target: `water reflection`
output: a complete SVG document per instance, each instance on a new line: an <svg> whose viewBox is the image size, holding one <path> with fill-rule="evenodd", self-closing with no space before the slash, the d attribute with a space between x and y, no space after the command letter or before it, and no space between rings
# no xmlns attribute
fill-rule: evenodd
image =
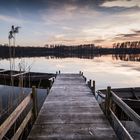
<svg viewBox="0 0 140 140"><path fill-rule="evenodd" d="M92 79L96 80L96 87L97 89L106 88L107 86L111 86L115 88L120 87L132 87L139 86L140 80L140 63L137 61L129 61L132 60L137 60L136 58L140 57L139 56L139 55L112 55L104 55L106 56L94 57L94 59L90 59L80 58L82 59L76 58L62 58L56 57L58 58L52 57L40 57L24 58L27 66L32 64L31 72L32 71L37 72L56 73L56 71L60 70L64 73L78 73L79 71L83 71L85 76L88 78L86 79ZM9 69L9 61L5 59L0 61L0 67L4 69ZM19 57L16 60L16 68L18 71L18 64L20 61Z"/></svg>
<svg viewBox="0 0 140 140"><path fill-rule="evenodd" d="M22 89L19 87L14 87L2 85L0 85L0 101L1 99L0 104L0 125L5 119L18 105L29 93L31 93L32 88L22 88ZM37 89L37 94L38 106L39 111L47 95L47 93L46 89Z"/></svg>
<svg viewBox="0 0 140 140"><path fill-rule="evenodd" d="M67 55L63 54L64 55L53 55L41 56L44 57L47 59L60 59L69 58L73 58L88 59L94 59L98 57L108 56L108 55L94 54L88 54L84 55L80 54L79 55L75 54L77 55L71 54ZM140 59L140 54L127 54L123 53L125 54L110 54L110 56L112 56L112 59L115 60L130 61L138 61L139 63ZM20 58L20 57L14 59L21 59L19 60L26 58L24 59L31 58L36 58L36 56L34 57L30 56L32 57L27 56L29 57L24 57ZM5 57L7 58L2 57L4 58L0 58L0 61L7 60L5 59L9 60L9 58ZM37 57L40 58L42 57Z"/></svg>
<svg viewBox="0 0 140 140"><path fill-rule="evenodd" d="M113 59L117 60L130 61L138 61L139 63L140 59L140 54L114 54L116 55L112 55L112 59L115 60Z"/></svg>

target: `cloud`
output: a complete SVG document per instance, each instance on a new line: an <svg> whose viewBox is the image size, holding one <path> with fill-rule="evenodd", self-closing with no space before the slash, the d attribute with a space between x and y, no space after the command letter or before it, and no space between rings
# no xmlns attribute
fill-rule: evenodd
<svg viewBox="0 0 140 140"><path fill-rule="evenodd" d="M135 32L135 33L140 35L140 30L136 30L134 29L131 31Z"/></svg>
<svg viewBox="0 0 140 140"><path fill-rule="evenodd" d="M66 37L62 35L62 37L60 33L60 35L52 35L48 37L50 38L48 38L46 43L51 44L63 44L67 45L78 44L80 43L79 40L75 39L66 38ZM81 41L81 40L80 39L80 41Z"/></svg>
<svg viewBox="0 0 140 140"><path fill-rule="evenodd" d="M129 38L139 36L140 34L132 33L128 34L120 34L116 36L118 37Z"/></svg>
<svg viewBox="0 0 140 140"><path fill-rule="evenodd" d="M124 7L128 8L135 7L140 7L140 1L138 0L110 0L106 1L100 5L103 7Z"/></svg>
<svg viewBox="0 0 140 140"><path fill-rule="evenodd" d="M9 16L4 15L0 15L0 21L8 22L13 23L19 23L24 22L19 19Z"/></svg>
<svg viewBox="0 0 140 140"><path fill-rule="evenodd" d="M65 39L60 41L67 43L71 43L76 42L75 39L77 39L77 42L83 42L82 40L86 41L87 40L91 42L105 44L103 43L108 41L108 42L113 38L118 39L122 39L122 38L122 36L115 36L119 34L129 33L132 29L133 27L138 28L140 23L140 19L138 18L139 12L137 9L128 9L122 12L114 13L108 13L94 9L95 8L92 9L87 6L80 7L71 5L65 5L65 6L61 8L54 11L51 9L42 11L42 18L46 25L46 26L50 26L55 28L54 29L57 33L61 34L61 33L65 34ZM126 35L127 36L123 38L127 39L129 38L127 37L131 35ZM136 34L135 37L137 37ZM134 37L134 32L133 35Z"/></svg>
<svg viewBox="0 0 140 140"><path fill-rule="evenodd" d="M97 39L92 41L94 41L94 43L101 43L107 40L101 39Z"/></svg>
<svg viewBox="0 0 140 140"><path fill-rule="evenodd" d="M88 23L92 16L93 18L98 15L99 15L99 12L98 12L93 9L92 10L87 7L89 6L80 7L77 5L68 4L64 4L63 7L59 8L57 8L54 10L53 8L47 9L41 11L42 17L42 18L46 24L59 24L65 26L67 26L67 24L71 24L74 25L72 24L79 25L77 24L81 25L83 22L83 24ZM82 18L83 20L81 23Z"/></svg>
<svg viewBox="0 0 140 140"><path fill-rule="evenodd" d="M139 0L58 0L60 1L56 0L47 0L46 2L46 6L47 4L49 9L49 7L52 8L61 8L65 6L66 5L76 5L74 6L82 7L87 6L92 9L93 8L97 9L96 10L100 7L112 8L113 7L123 7L128 8L137 6L139 7L140 5Z"/></svg>
<svg viewBox="0 0 140 140"><path fill-rule="evenodd" d="M69 43L73 44L80 43L78 44L85 43L97 43L104 44L110 41L117 39L128 39L131 37L136 39L140 36L137 35L139 30L140 20L140 11L139 4L137 0L94 0L38 0L6 0L1 3L0 8L0 21L12 23L26 22L23 27L24 34L35 32L31 36L32 40L36 40L36 38L45 44L47 41L51 41L53 43ZM12 8L16 10L13 12ZM135 29L137 32L131 30ZM8 6L9 8L5 8ZM26 35L23 36L26 37ZM28 39L23 40L29 40Z"/></svg>
<svg viewBox="0 0 140 140"><path fill-rule="evenodd" d="M105 40L96 40L83 38L78 37L80 38L76 37L78 38L69 38L66 36L62 34L63 35L59 34L56 34L58 35L52 35L47 39L47 43L50 44L59 44L72 45L87 44L97 43L98 41L98 44L104 41Z"/></svg>
<svg viewBox="0 0 140 140"><path fill-rule="evenodd" d="M132 41L139 40L140 36L140 30L131 30L131 33L122 34L118 34L111 40L118 41L124 41L122 42L127 41Z"/></svg>

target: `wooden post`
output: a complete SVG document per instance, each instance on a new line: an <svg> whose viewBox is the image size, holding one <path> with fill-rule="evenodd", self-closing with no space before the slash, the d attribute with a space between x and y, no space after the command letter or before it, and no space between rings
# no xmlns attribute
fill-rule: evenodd
<svg viewBox="0 0 140 140"><path fill-rule="evenodd" d="M111 87L109 85L107 88L106 100L105 103L105 112L108 119L109 119L110 115L110 113L109 109L111 105Z"/></svg>
<svg viewBox="0 0 140 140"><path fill-rule="evenodd" d="M92 91L95 96L95 81L93 79L93 84Z"/></svg>
<svg viewBox="0 0 140 140"><path fill-rule="evenodd" d="M88 83L88 85L91 89L91 78Z"/></svg>
<svg viewBox="0 0 140 140"><path fill-rule="evenodd" d="M87 79L84 75L83 77L86 83Z"/></svg>
<svg viewBox="0 0 140 140"><path fill-rule="evenodd" d="M79 71L80 76L81 75L81 71Z"/></svg>
<svg viewBox="0 0 140 140"><path fill-rule="evenodd" d="M59 69L59 75L61 73Z"/></svg>
<svg viewBox="0 0 140 140"><path fill-rule="evenodd" d="M86 83L87 78L85 77L84 78Z"/></svg>
<svg viewBox="0 0 140 140"><path fill-rule="evenodd" d="M52 81L54 83L55 78L53 78Z"/></svg>
<svg viewBox="0 0 140 140"><path fill-rule="evenodd" d="M82 77L83 76L83 72L81 72Z"/></svg>
<svg viewBox="0 0 140 140"><path fill-rule="evenodd" d="M37 118L38 111L37 106L37 98L36 87L34 85L32 88L32 93L33 107L33 111L32 109L34 120Z"/></svg>
<svg viewBox="0 0 140 140"><path fill-rule="evenodd" d="M52 79L51 81L50 79L50 89L52 87L53 83Z"/></svg>
<svg viewBox="0 0 140 140"><path fill-rule="evenodd" d="M57 70L56 72L56 76L58 74Z"/></svg>

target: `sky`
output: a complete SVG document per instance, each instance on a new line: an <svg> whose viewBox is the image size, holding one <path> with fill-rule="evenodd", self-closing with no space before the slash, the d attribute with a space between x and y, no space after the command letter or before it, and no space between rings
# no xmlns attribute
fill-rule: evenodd
<svg viewBox="0 0 140 140"><path fill-rule="evenodd" d="M0 44L8 43L8 35L12 25L19 26L21 27L19 32L16 36L16 44L23 46L43 46L46 44L59 44L72 45L93 43L96 45L101 45L104 47L111 47L113 43L127 41L131 41L140 40L140 0L0 0Z"/></svg>

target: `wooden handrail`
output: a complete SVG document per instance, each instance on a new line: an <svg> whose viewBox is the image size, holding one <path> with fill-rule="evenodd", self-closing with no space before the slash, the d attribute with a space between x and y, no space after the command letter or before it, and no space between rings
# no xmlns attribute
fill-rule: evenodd
<svg viewBox="0 0 140 140"><path fill-rule="evenodd" d="M133 140L133 139L129 133L119 120L111 109L112 108L109 108L110 114L111 117L115 124L116 124L120 127L117 129L121 129L121 130L123 134L123 138L127 139L128 140ZM119 137L120 137L120 136L119 135Z"/></svg>
<svg viewBox="0 0 140 140"><path fill-rule="evenodd" d="M132 109L124 102L120 99L122 98L120 98L112 91L111 90L112 99L126 114L138 125L140 126L140 116Z"/></svg>
<svg viewBox="0 0 140 140"><path fill-rule="evenodd" d="M123 101L123 99L122 99L114 93L111 89L111 87L107 87L107 92L105 100L105 113L109 121L112 122L112 120L114 124L117 125L118 129L122 131L123 138L130 140L133 140L132 136L130 134L123 125L112 110L114 110L114 103L120 107L122 111L124 111L125 114L130 117L132 121L134 121L139 127L140 125L140 116L132 109L127 105L124 101L131 103L132 105L132 101L135 101L133 100L128 100L128 99ZM139 100L138 102L137 100L137 104L140 104ZM114 129L114 131L116 127L114 126L113 125ZM120 138L121 140L122 138L122 137ZM117 129L116 132L117 134Z"/></svg>
<svg viewBox="0 0 140 140"><path fill-rule="evenodd" d="M14 123L22 112L26 107L30 101L31 99L31 95L28 95L20 104L12 113L0 127L0 138L1 140L4 136Z"/></svg>
<svg viewBox="0 0 140 140"><path fill-rule="evenodd" d="M0 140L3 138L10 129L11 127L16 121L21 114L25 109L30 102L33 101L33 108L31 109L30 110L26 116L22 123L14 135L12 139L13 140L19 139L17 138L19 137L26 126L28 122L31 118L33 115L34 119L35 120L37 116L38 111L37 113L37 101L36 96L37 98L36 91L35 87L32 87L32 92L26 97L25 98L16 108L12 113L0 126Z"/></svg>
<svg viewBox="0 0 140 140"><path fill-rule="evenodd" d="M23 121L14 135L11 139L12 140L18 140L24 129L31 118L32 116L32 110L30 110L29 113L28 113Z"/></svg>

